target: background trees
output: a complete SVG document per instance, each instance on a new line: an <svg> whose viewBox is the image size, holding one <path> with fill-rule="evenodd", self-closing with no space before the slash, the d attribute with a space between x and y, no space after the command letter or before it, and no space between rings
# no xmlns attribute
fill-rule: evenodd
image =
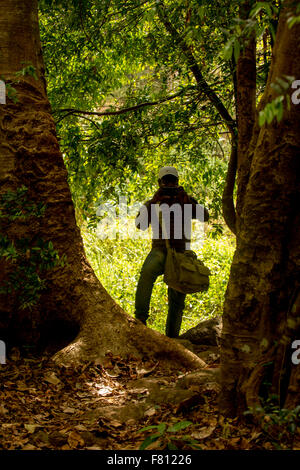
<svg viewBox="0 0 300 470"><path fill-rule="evenodd" d="M82 131L77 133L76 157L71 157L72 163L85 160L85 169L98 167L89 163L96 154L104 173L98 172L94 182L102 189L100 173L107 179L117 177L117 188L132 188L133 194L144 197L143 185L129 183L137 171L148 183L155 180L155 167L164 162L174 163L182 169L184 184L207 204L215 222L220 222L222 193L223 189L223 212L228 226L237 234L237 246L224 308L223 357L223 410L228 409L236 403L240 410L257 401L257 395L265 392L259 384L266 379L262 363L271 362L272 392L286 386L290 372L287 358L286 368L278 370L285 346L276 346L287 327L286 317L297 292L298 255L287 244L297 225L294 203L298 195L294 177L298 171L295 158L299 148L295 106L289 109L285 101L291 81L298 76L297 62L287 52L289 48L299 54L295 41L297 24L297 2L221 2L217 5L210 2L115 2L78 5L77 20L71 19L72 26L83 38L84 46L94 51L93 60L88 62L94 72L93 79L103 75L108 78L100 81L108 87L90 114L85 113L87 102L75 101L63 111L57 105L57 115L63 136L67 119L78 126L79 119L94 119L84 127L90 131L91 143L83 142ZM87 201L95 189L90 185L78 205L87 216ZM237 171L237 198L234 206L232 195ZM282 405L286 396L286 391L278 398ZM278 166L280 161L286 162L289 154L289 165ZM70 178L76 195L76 182ZM224 172L229 159L227 177Z"/></svg>
<svg viewBox="0 0 300 470"><path fill-rule="evenodd" d="M182 360L185 365L193 367L202 366L203 362L180 346L145 327L122 310L109 295L96 277L85 255L80 231L76 223L74 207L67 179L67 173L60 150L45 86L43 57L40 44L37 2L10 0L1 18L1 37L4 50L0 60L0 74L14 92L15 100L11 95L6 105L0 107L1 156L4 163L0 173L1 196L1 277L2 287L0 296L1 336L9 345L26 343L32 345L51 346L54 351L65 346L55 357L61 363L73 363L88 360L103 360L107 352L125 357L132 355L144 360L150 356L162 357L165 362ZM20 304L20 290L28 293L29 306ZM19 67L26 59L30 61L31 73ZM67 263L53 263L64 257ZM18 272L17 284L14 275ZM38 281L40 289L36 289Z"/></svg>
<svg viewBox="0 0 300 470"><path fill-rule="evenodd" d="M298 332L287 317L297 311L299 274L297 188L299 133L296 106L288 106L291 82L299 77L297 36L299 22L297 2L209 1L97 1L43 1L39 3L42 44L50 102L71 190L63 183L63 203L72 208L71 195L76 209L76 215L90 253L95 240L92 231L100 220L96 213L98 203L109 202L116 205L120 194L126 194L129 203L146 199L155 186L158 168L165 164L176 164L185 188L208 207L211 217L210 236L217 238L222 232L230 241L226 244L227 264L220 261L216 274L226 273L220 284L214 284L213 292L222 291L210 312L219 311L234 240L225 227L222 212L228 226L236 235L236 248L224 308L224 326L222 344L222 362L223 385L221 408L234 413L258 402L258 395L267 393L261 383L271 376L272 391L285 390L278 399L280 403L293 401L293 384L287 394L287 384L297 382L297 371L291 371L289 358L282 368L283 353ZM48 255L58 262L54 249L74 260L78 274L77 279L49 277L61 294L55 301L45 293L44 301L52 306L48 313L64 309L73 312L65 286L88 303L78 303L78 317L105 318L105 323L114 327L103 331L106 345L115 344L122 313L97 282L83 256L83 248L73 214L69 220L62 209L54 232L48 228L58 215L53 206L53 214L48 212L48 225L36 225L36 230L46 236ZM34 87L35 81L27 75L37 69L41 96L30 95L30 102L8 103L2 122L3 142L14 141L12 154L17 156L29 137L25 133L19 143L18 112L35 128L34 114L29 120L29 107L45 106L45 114L49 113L43 89L43 66L33 58L28 44L26 58L35 68L23 70L22 79L15 87L18 93L24 87ZM2 185L3 191L30 181L30 195L38 203L37 193L45 194L38 185L41 171L32 158L33 170L27 168L23 176ZM121 258L127 249L114 241L106 243L104 250ZM18 59L10 71L10 58L2 61L1 73L12 81ZM84 349L95 350L99 337L88 347L90 326L96 320L87 320L84 336ZM55 155L61 181L66 177L54 136ZM50 116L43 115L45 127L36 134L34 140L49 127L55 136ZM126 319L126 332L121 342L125 350L132 323ZM82 288L88 284L87 293L97 292L94 302L89 303ZM202 252L212 259L220 259L212 249ZM47 166L47 150L40 161ZM288 339L284 346L280 341L284 334ZM82 282L87 271L89 283ZM224 237L218 247L225 247ZM137 244L128 248L136 252ZM125 286L120 284L119 295ZM101 273L101 258L98 268Z"/></svg>

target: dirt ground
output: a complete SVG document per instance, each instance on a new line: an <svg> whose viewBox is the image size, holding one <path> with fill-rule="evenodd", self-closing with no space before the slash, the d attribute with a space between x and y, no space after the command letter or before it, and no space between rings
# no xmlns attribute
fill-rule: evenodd
<svg viewBox="0 0 300 470"><path fill-rule="evenodd" d="M56 366L47 355L40 358L28 355L22 357L18 349L13 350L5 364L0 365L0 449L5 450L81 450L112 450L165 449L194 450L277 449L300 448L296 432L292 442L285 442L277 435L268 433L262 426L254 425L251 421L226 419L218 413L217 401L220 390L219 381L219 347L199 346L194 351L210 366L206 369L191 373L186 370L164 370L159 363L141 363L133 358L126 362L117 357L108 355L105 364L86 364L76 369Z"/></svg>

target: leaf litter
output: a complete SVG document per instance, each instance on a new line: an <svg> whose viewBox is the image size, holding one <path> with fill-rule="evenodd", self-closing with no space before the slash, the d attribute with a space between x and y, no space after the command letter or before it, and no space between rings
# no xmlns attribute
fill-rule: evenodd
<svg viewBox="0 0 300 470"><path fill-rule="evenodd" d="M103 364L88 363L74 368L59 366L52 362L50 356L36 357L22 357L19 351L15 350L13 355L0 368L0 450L112 450L137 450L147 438L152 443L149 448L164 449L168 448L221 450L232 449L272 449L276 447L260 429L244 421L226 419L218 414L218 400L219 386L211 381L206 384L186 381L185 388L180 388L179 377L188 376L189 371L162 370L159 363L143 363L133 358L126 362L119 357L108 356ZM155 432L153 426L157 426L166 422L166 429L178 429L177 433L168 433L157 438L151 438ZM189 428L180 429L180 422L191 421ZM216 360L214 356L211 366L216 368ZM151 428L141 432L142 428Z"/></svg>

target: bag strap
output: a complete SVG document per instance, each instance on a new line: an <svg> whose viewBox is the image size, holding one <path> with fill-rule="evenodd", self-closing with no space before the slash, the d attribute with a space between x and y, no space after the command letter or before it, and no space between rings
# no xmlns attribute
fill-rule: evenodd
<svg viewBox="0 0 300 470"><path fill-rule="evenodd" d="M164 235L165 239L166 246L167 250L170 250L171 248L169 240L167 237L166 229L165 226L162 213L157 206L159 206L159 204L155 204L155 208L158 219L159 225L160 226L162 230L162 234Z"/></svg>

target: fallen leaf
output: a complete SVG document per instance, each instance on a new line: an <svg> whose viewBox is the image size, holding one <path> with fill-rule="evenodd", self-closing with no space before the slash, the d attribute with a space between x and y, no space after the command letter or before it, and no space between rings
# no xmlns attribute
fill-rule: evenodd
<svg viewBox="0 0 300 470"><path fill-rule="evenodd" d="M60 379L56 376L54 372L50 372L44 375L44 380L54 385L57 385L61 383Z"/></svg>
<svg viewBox="0 0 300 470"><path fill-rule="evenodd" d="M250 445L248 440L243 437L241 439L240 449L241 449L245 450L249 448Z"/></svg>
<svg viewBox="0 0 300 470"><path fill-rule="evenodd" d="M137 366L136 370L138 378L139 378L150 375L156 368L157 367L159 363L157 362L155 365L150 368L138 368Z"/></svg>
<svg viewBox="0 0 300 470"><path fill-rule="evenodd" d="M32 424L24 424L24 428L31 434L35 432L36 428L42 427L40 425Z"/></svg>
<svg viewBox="0 0 300 470"><path fill-rule="evenodd" d="M21 391L25 391L29 390L29 388L25 383L21 382L19 382L17 386L17 389Z"/></svg>
<svg viewBox="0 0 300 470"><path fill-rule="evenodd" d="M20 360L21 354L19 349L15 347L14 347L11 349L10 358L12 361L16 361Z"/></svg>
<svg viewBox="0 0 300 470"><path fill-rule="evenodd" d="M112 378L115 378L119 376L121 372L121 371L117 365L116 364L110 373L107 372L107 375Z"/></svg>
<svg viewBox="0 0 300 470"><path fill-rule="evenodd" d="M79 431L87 431L87 429L84 425L80 424L78 425L77 425L73 428Z"/></svg>
<svg viewBox="0 0 300 470"><path fill-rule="evenodd" d="M102 360L102 364L101 364L104 369L113 369L114 367L114 366L109 358L105 358Z"/></svg>
<svg viewBox="0 0 300 470"><path fill-rule="evenodd" d="M198 430L191 433L191 437L192 437L196 439L203 439L208 437L212 434L216 427L216 423L213 423L213 424L207 427L203 427Z"/></svg>
<svg viewBox="0 0 300 470"><path fill-rule="evenodd" d="M116 420L110 420L109 422L109 426L118 427L120 427L124 425L120 422Z"/></svg>
<svg viewBox="0 0 300 470"><path fill-rule="evenodd" d="M68 439L68 443L70 447L70 448L75 449L75 448L84 446L85 443L83 438L82 438L80 434L75 431L71 431L69 434Z"/></svg>
<svg viewBox="0 0 300 470"><path fill-rule="evenodd" d="M62 446L61 449L62 450L70 450L71 449L69 445L67 444L66 444Z"/></svg>
<svg viewBox="0 0 300 470"><path fill-rule="evenodd" d="M36 450L37 448L37 447L33 445L28 443L29 444L27 444L21 448L23 449L21 450Z"/></svg>
<svg viewBox="0 0 300 470"><path fill-rule="evenodd" d="M8 412L8 410L4 407L5 406L1 404L0 407L0 414L7 414Z"/></svg>
<svg viewBox="0 0 300 470"><path fill-rule="evenodd" d="M252 434L250 439L248 440L251 441L256 439L263 434L262 433L262 432L254 431Z"/></svg>
<svg viewBox="0 0 300 470"><path fill-rule="evenodd" d="M64 414L65 413L69 413L72 414L76 412L76 409L69 407L67 407L63 409Z"/></svg>
<svg viewBox="0 0 300 470"><path fill-rule="evenodd" d="M150 417L155 415L156 414L156 410L155 408L151 408L147 410L146 410L144 414L144 416Z"/></svg>

